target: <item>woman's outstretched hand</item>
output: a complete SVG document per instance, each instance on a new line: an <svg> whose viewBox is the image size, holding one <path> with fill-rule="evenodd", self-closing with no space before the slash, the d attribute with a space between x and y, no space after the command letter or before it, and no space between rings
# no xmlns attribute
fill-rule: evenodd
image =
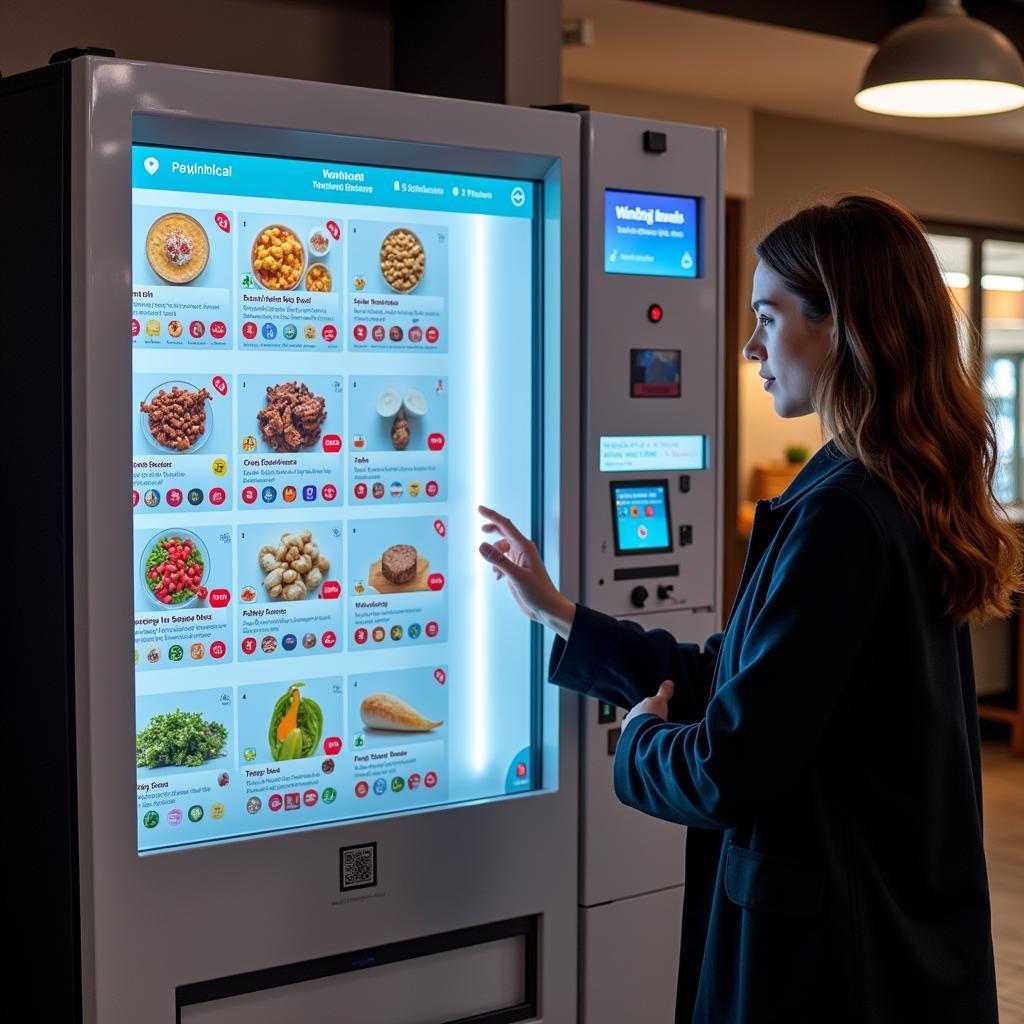
<svg viewBox="0 0 1024 1024"><path fill-rule="evenodd" d="M482 528L485 533L498 535L494 543L483 542L479 549L481 556L492 566L497 579L507 579L511 593L529 619L550 627L566 640L575 616L575 604L560 593L555 587L548 574L535 544L523 536L511 521L497 512L480 505L477 510L487 521Z"/></svg>

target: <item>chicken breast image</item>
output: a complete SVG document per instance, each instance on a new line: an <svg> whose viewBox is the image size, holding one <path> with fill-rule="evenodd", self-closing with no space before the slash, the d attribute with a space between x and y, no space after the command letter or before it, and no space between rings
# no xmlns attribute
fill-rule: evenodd
<svg viewBox="0 0 1024 1024"><path fill-rule="evenodd" d="M379 693L368 696L361 702L360 715L367 728L408 732L426 732L434 730L443 724L443 720L433 721L426 718L404 701L390 694Z"/></svg>

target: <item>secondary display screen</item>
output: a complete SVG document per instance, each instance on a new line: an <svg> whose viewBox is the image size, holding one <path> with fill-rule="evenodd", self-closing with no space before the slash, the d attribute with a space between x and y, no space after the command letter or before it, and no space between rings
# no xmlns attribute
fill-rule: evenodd
<svg viewBox="0 0 1024 1024"><path fill-rule="evenodd" d="M667 481L662 480L625 483L612 483L611 488L615 551L617 555L656 553L672 551L671 528L667 492Z"/></svg>
<svg viewBox="0 0 1024 1024"><path fill-rule="evenodd" d="M699 202L698 198L614 190L605 190L604 213L604 269L607 273L632 275L695 278L701 275L699 220Z"/></svg>
<svg viewBox="0 0 1024 1024"><path fill-rule="evenodd" d="M633 349L630 354L630 395L635 398L666 397L681 397L681 381L680 374L681 350L667 350Z"/></svg>
<svg viewBox="0 0 1024 1024"><path fill-rule="evenodd" d="M708 467L708 439L706 435L635 435L631 436L614 435L599 437L599 471L604 472L651 472L704 470Z"/></svg>
<svg viewBox="0 0 1024 1024"><path fill-rule="evenodd" d="M526 527L532 520L537 483L531 432L540 391L529 347L540 345L536 305L541 194L533 182L162 147L136 142L133 148L132 313L133 395L124 420L133 437L135 663L138 849L146 852L521 792L539 785L534 699L537 682L535 637L478 556L479 502L498 508ZM508 448L499 468L492 454Z"/></svg>

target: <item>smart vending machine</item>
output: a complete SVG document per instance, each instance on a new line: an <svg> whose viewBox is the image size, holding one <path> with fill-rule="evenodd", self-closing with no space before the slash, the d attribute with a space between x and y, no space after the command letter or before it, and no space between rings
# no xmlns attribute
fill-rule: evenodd
<svg viewBox="0 0 1024 1024"><path fill-rule="evenodd" d="M700 643L722 626L722 357L723 131L594 113L582 114L584 256L583 260L584 418L582 601L598 610L671 632L679 641ZM647 1022L672 1021L679 945L685 829L643 815L618 803L613 791L611 766L624 712L586 698L581 703L580 1020L588 1024L617 1024L634 1018L636 993L642 990Z"/></svg>
<svg viewBox="0 0 1024 1024"><path fill-rule="evenodd" d="M565 114L68 54L48 68L0 81L0 115L6 142L4 219L8 240L33 258L10 258L4 275L20 317L19 385L9 394L11 475L31 498L11 504L12 530L41 560L19 573L20 643L9 671L31 688L35 719L45 710L46 743L33 763L35 793L19 813L24 887L53 981L36 995L42 1018L104 1024L267 1024L284 1020L401 1024L575 1020L577 1000L577 701L544 684L545 642L478 558L480 502L500 509L531 531L566 592L576 597L579 577L579 119ZM714 599L686 589L688 557L705 543L703 476L692 466L692 496L662 496L695 532L674 595L708 606ZM624 421L610 418L598 428L622 460ZM637 478L623 462L603 483ZM709 433L701 414L683 432ZM670 559L641 553L633 567Z"/></svg>

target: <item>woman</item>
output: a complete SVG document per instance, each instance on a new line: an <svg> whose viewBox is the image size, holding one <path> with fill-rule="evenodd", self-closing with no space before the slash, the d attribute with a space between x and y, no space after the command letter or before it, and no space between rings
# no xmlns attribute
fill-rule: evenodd
<svg viewBox="0 0 1024 1024"><path fill-rule="evenodd" d="M480 509L497 541L480 548L528 616L555 629L551 682L629 708L615 758L615 790L624 804L689 827L677 1021L704 1024L910 1024L994 1024L997 1017L987 878L982 840L978 725L968 622L1007 614L1022 583L1020 545L991 493L998 451L976 361L961 352L953 306L920 223L893 202L857 195L802 211L770 232L758 246L752 301L757 323L743 355L758 362L780 417L817 413L830 438L778 499L758 502L744 571L726 628L698 647L573 604L555 590L532 543L498 512Z"/></svg>

